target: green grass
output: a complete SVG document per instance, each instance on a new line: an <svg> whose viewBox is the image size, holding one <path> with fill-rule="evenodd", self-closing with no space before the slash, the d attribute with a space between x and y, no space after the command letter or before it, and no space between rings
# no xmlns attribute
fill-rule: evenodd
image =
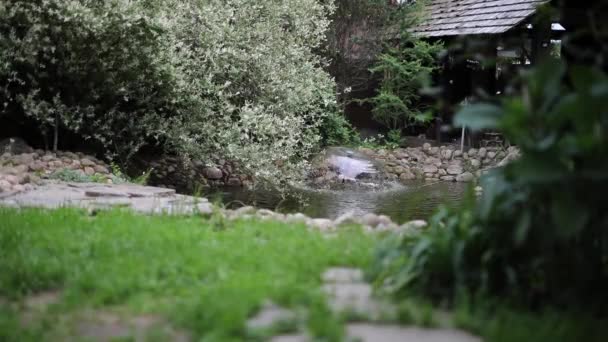
<svg viewBox="0 0 608 342"><path fill-rule="evenodd" d="M345 316L332 314L320 289L320 274L330 266L370 267L376 238L353 228L347 228L330 238L302 226L262 221L223 221L215 215L207 219L196 217L142 216L122 210L99 212L92 216L82 211L67 208L53 211L0 209L0 341L61 341L78 339L78 328L87 317L111 313L125 320L152 314L162 317L170 327L188 332L193 341L261 341L278 332L306 331L319 341L344 341ZM608 322L580 314L566 313L550 310L533 313L478 299L475 303L486 303L474 307L466 301L459 302L452 314L435 310L428 300L411 297L397 301L396 317L387 319L396 323L426 326L458 327L479 335L487 342L552 341L604 341L608 333ZM247 331L245 323L267 299L294 310L297 318L265 331ZM33 295L47 291L59 291L59 301L46 309L34 312L33 323L23 326L23 315L31 312L22 304ZM151 330L146 341L168 341L163 331Z"/></svg>
<svg viewBox="0 0 608 342"><path fill-rule="evenodd" d="M345 229L334 238L328 238L301 225L289 225L272 222L240 221L219 230L213 221L197 217L188 218L139 216L125 211L102 212L90 217L81 211L68 209L53 211L0 209L0 297L9 302L20 302L30 294L48 290L61 290L61 300L41 319L41 323L26 331L18 327L18 312L0 304L0 340L34 340L65 339L82 312L112 310L134 315L148 313L161 314L174 326L189 331L192 336L207 341L242 340L253 336L245 328L245 322L266 299L301 312L302 323L313 335L331 341L341 341L343 332L340 320L330 314L320 289L320 274L329 266L345 266L368 267L375 239L357 229Z"/></svg>

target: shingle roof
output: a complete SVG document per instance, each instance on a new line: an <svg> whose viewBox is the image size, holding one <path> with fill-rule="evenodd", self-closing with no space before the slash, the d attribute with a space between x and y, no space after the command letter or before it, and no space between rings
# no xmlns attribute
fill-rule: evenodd
<svg viewBox="0 0 608 342"><path fill-rule="evenodd" d="M425 37L435 37L459 35L490 34L501 34L516 26L534 13L537 6L548 1L546 0L430 0L425 7L422 22L412 32Z"/></svg>

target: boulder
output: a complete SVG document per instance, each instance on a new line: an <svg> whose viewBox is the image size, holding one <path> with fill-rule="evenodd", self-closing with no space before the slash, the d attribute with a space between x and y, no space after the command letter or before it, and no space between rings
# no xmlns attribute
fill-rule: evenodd
<svg viewBox="0 0 608 342"><path fill-rule="evenodd" d="M487 154L487 149L485 148L480 148L477 155L481 159L485 158Z"/></svg>
<svg viewBox="0 0 608 342"><path fill-rule="evenodd" d="M37 155L34 153L25 153L17 155L16 155L12 157L13 164L19 165L20 164L26 164L26 165L34 162L35 158Z"/></svg>
<svg viewBox="0 0 608 342"><path fill-rule="evenodd" d="M102 174L109 174L109 172L108 168L102 165L96 165L92 168L94 168L95 172Z"/></svg>
<svg viewBox="0 0 608 342"><path fill-rule="evenodd" d="M497 153L493 151L491 151L487 153L487 158L490 159L494 159L496 157Z"/></svg>
<svg viewBox="0 0 608 342"><path fill-rule="evenodd" d="M473 157L477 156L478 152L478 150L474 148L470 148L472 149L469 149L467 153L469 157Z"/></svg>
<svg viewBox="0 0 608 342"><path fill-rule="evenodd" d="M222 171L219 168L215 167L205 167L203 171L205 178L212 180L218 180L222 179L223 175Z"/></svg>
<svg viewBox="0 0 608 342"><path fill-rule="evenodd" d="M229 178L226 184L228 186L241 186L242 184L240 178L236 177L233 177Z"/></svg>
<svg viewBox="0 0 608 342"><path fill-rule="evenodd" d="M452 165L448 166L447 170L446 170L449 175L458 175L462 173L463 173L463 169L461 165L455 164L450 164Z"/></svg>
<svg viewBox="0 0 608 342"><path fill-rule="evenodd" d="M355 215L354 212L350 211L344 214L343 214L334 221L335 226L346 225L354 225L359 224L359 221Z"/></svg>
<svg viewBox="0 0 608 342"><path fill-rule="evenodd" d="M311 220L311 226L312 226L321 230L329 230L334 227L334 223L332 220L323 218L317 218Z"/></svg>
<svg viewBox="0 0 608 342"><path fill-rule="evenodd" d="M407 170L399 175L399 179L402 181L413 180L416 178L415 174L408 170Z"/></svg>
<svg viewBox="0 0 608 342"><path fill-rule="evenodd" d="M438 172L438 168L434 165L428 165L428 164L423 166L423 170L422 171L426 174L433 174L437 172Z"/></svg>
<svg viewBox="0 0 608 342"><path fill-rule="evenodd" d="M388 216L382 215L377 215L372 213L368 213L362 217L360 222L365 225L371 227L376 227L381 224L390 225L392 222Z"/></svg>
<svg viewBox="0 0 608 342"><path fill-rule="evenodd" d="M394 173L398 175L402 174L402 173L406 172L406 168L405 168L401 166L397 166L392 169L393 173Z"/></svg>
<svg viewBox="0 0 608 342"><path fill-rule="evenodd" d="M454 151L447 149L445 149L441 151L440 156L441 154L441 159L446 160L450 160L452 158Z"/></svg>
<svg viewBox="0 0 608 342"><path fill-rule="evenodd" d="M458 158L456 157L461 157L463 155L462 151L458 150L455 150L453 153L453 157Z"/></svg>
<svg viewBox="0 0 608 342"><path fill-rule="evenodd" d="M8 181L4 179L0 179L0 192L7 192L12 191L12 189L13 185Z"/></svg>
<svg viewBox="0 0 608 342"><path fill-rule="evenodd" d="M431 148L431 144L429 143L424 143L422 147L423 151L429 151Z"/></svg>
<svg viewBox="0 0 608 342"><path fill-rule="evenodd" d="M469 165L474 169L479 169L477 168L481 167L481 162L477 159L470 159L469 161Z"/></svg>
<svg viewBox="0 0 608 342"><path fill-rule="evenodd" d="M421 220L413 220L415 221L410 221L405 223L399 227L399 230L418 230L426 228L428 225L427 221Z"/></svg>
<svg viewBox="0 0 608 342"><path fill-rule="evenodd" d="M455 178L454 176L442 176L440 179L444 181L447 181L452 182L456 179Z"/></svg>
<svg viewBox="0 0 608 342"><path fill-rule="evenodd" d="M470 182L474 180L474 175L470 172L466 172L457 176L456 179L457 182Z"/></svg>
<svg viewBox="0 0 608 342"><path fill-rule="evenodd" d="M439 147L432 147L428 152L429 154L434 156L437 155L438 155L439 151Z"/></svg>
<svg viewBox="0 0 608 342"><path fill-rule="evenodd" d="M95 171L93 167L88 166L84 168L84 172L87 176L91 176L95 174Z"/></svg>

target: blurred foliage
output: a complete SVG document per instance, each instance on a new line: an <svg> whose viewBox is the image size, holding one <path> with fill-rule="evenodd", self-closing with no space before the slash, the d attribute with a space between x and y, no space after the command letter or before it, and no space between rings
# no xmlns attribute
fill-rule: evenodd
<svg viewBox="0 0 608 342"><path fill-rule="evenodd" d="M529 306L551 303L571 308L584 306L589 312L600 311L606 313L608 277L608 202L605 198L608 191L608 77L600 70L585 66L565 66L563 62L549 61L532 69L523 76L522 96L504 98L497 104L478 104L465 107L456 117L456 123L477 129L497 129L521 149L523 156L505 167L491 171L482 180L483 194L477 203L471 199L459 210L440 210L431 220L429 229L416 236L387 241L379 251L375 272L381 284L390 291L401 292L409 289L440 298L455 298L459 291L499 296Z"/></svg>

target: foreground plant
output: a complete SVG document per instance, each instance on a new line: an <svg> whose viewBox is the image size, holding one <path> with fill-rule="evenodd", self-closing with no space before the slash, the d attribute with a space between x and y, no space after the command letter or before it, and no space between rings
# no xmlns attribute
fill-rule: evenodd
<svg viewBox="0 0 608 342"><path fill-rule="evenodd" d="M473 202L459 211L441 211L431 221L431 228L418 238L408 238L391 244L380 253L379 279L395 291L417 290L437 298L455 299L459 291L496 296L531 307L550 304L606 314L607 295L604 290L608 284L608 204L604 199L608 185L608 77L600 71L587 67L572 67L568 73L562 63L547 63L525 76L523 96L504 99L500 105L484 104L468 106L456 118L457 123L476 129L489 128L499 129L507 139L518 146L524 154L520 159L487 175L482 181L483 195L477 203Z"/></svg>

